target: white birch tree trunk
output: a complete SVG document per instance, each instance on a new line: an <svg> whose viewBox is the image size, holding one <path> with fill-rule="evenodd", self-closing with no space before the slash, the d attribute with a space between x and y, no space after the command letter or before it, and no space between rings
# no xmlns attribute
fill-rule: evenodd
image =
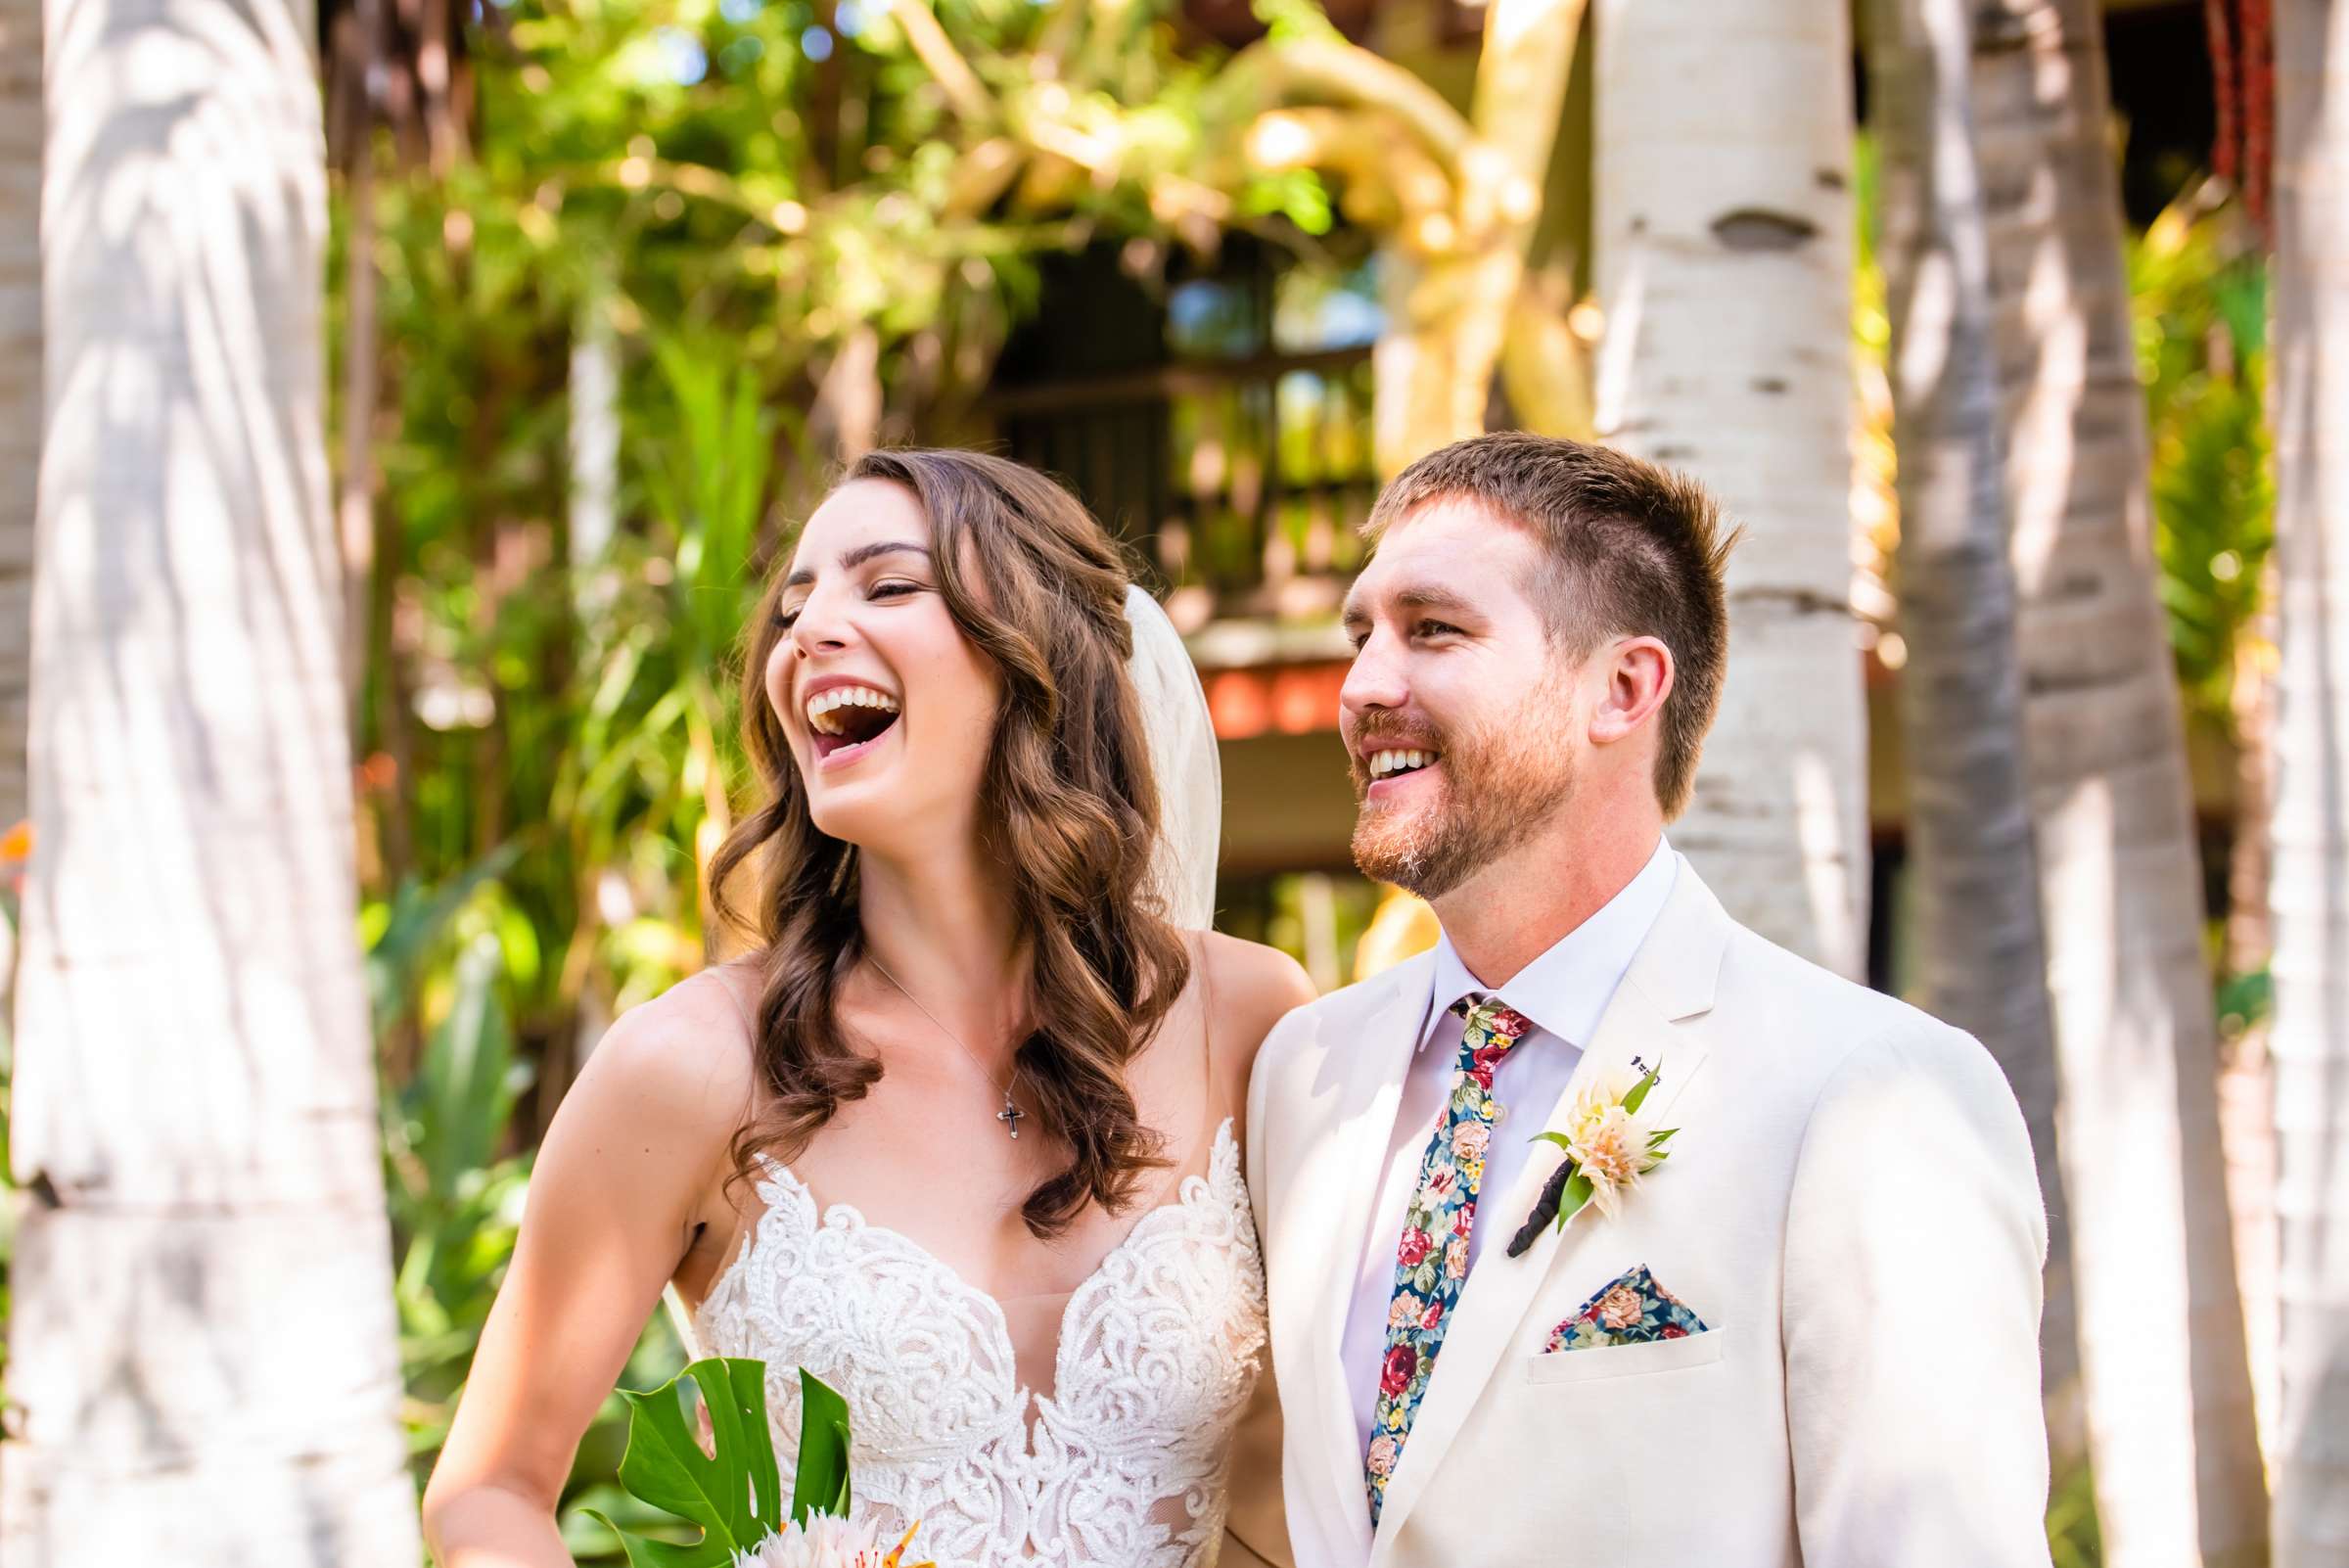
<svg viewBox="0 0 2349 1568"><path fill-rule="evenodd" d="M2057 1131L2070 1218L2089 1433L2107 1568L2264 1563L2266 1509L2218 1132L2214 1009L2202 935L2201 882L2172 660L2154 583L2143 396L2136 378L2100 20L2094 0L1988 0L1975 8L1975 107L1990 225L2031 794L2063 1103Z"/></svg>
<svg viewBox="0 0 2349 1568"><path fill-rule="evenodd" d="M2057 1470L2080 1457L2079 1365L2066 1218L2056 1148L2057 1074L2023 749L2022 691L2004 482L1986 221L1975 148L1967 0L1873 0L1869 15L1871 98L1879 154L1879 247L1892 324L1891 360L1901 521L1898 566L1900 619L1909 653L1900 685L1910 800L1909 844L1916 898L1919 1004L1978 1038L2001 1063L2023 1110L2050 1216L2050 1253L2042 1329L2043 1384Z"/></svg>
<svg viewBox="0 0 2349 1568"><path fill-rule="evenodd" d="M47 407L39 518L31 721L36 847L26 894L13 1156L26 1197L13 1281L10 1441L0 1458L0 1558L14 1568L109 1568L161 1561L210 1568L415 1568L420 1550L396 1407L399 1386L367 1015L355 941L350 780L338 652L342 588L325 465L321 346L324 171L312 10L299 0L50 0L44 286Z"/></svg>
<svg viewBox="0 0 2349 1568"><path fill-rule="evenodd" d="M2280 0L2276 9L2277 80L2276 246L2272 391L2276 447L2280 668L2272 899L2276 1005L2271 1036L2280 1160L2281 1390L2274 1541L2278 1568L2336 1568L2349 1562L2349 656L2338 644L2349 631L2349 17L2328 0Z"/></svg>
<svg viewBox="0 0 2349 1568"><path fill-rule="evenodd" d="M1596 428L1601 440L1700 479L1749 532L1729 563L1730 648L1724 700L1687 810L1672 834L1736 917L1773 939L1848 976L1864 972L1866 935L1865 716L1852 607L1850 272L1852 261L1850 40L1845 7L1768 0L1596 0L1594 256L1606 324L1595 384Z"/></svg>

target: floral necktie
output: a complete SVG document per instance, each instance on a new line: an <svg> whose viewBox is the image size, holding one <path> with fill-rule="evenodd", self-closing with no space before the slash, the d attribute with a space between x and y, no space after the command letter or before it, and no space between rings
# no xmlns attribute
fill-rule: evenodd
<svg viewBox="0 0 2349 1568"><path fill-rule="evenodd" d="M1388 1480L1398 1462L1438 1356L1468 1270L1468 1251L1490 1137L1499 1107L1492 1092L1494 1070L1508 1050L1535 1026L1524 1017L1487 996L1463 999L1451 1009L1465 1019L1456 1071L1449 1098L1424 1156L1400 1241L1379 1391L1364 1469L1372 1525L1376 1529Z"/></svg>

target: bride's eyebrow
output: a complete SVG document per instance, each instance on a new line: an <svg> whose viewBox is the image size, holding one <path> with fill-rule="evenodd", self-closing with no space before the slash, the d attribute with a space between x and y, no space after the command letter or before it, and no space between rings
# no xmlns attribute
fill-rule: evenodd
<svg viewBox="0 0 2349 1568"><path fill-rule="evenodd" d="M874 559L896 553L912 553L928 559L930 554L927 546L909 541L879 541L858 546L844 553L837 562L841 570L848 571ZM786 590L813 583L815 574L811 569L802 568L790 574L783 585Z"/></svg>

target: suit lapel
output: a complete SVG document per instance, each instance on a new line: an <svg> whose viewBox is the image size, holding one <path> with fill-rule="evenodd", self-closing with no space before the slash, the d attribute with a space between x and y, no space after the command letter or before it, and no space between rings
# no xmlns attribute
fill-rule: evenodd
<svg viewBox="0 0 2349 1568"><path fill-rule="evenodd" d="M1325 1474L1316 1482L1328 1503L1330 1533L1353 1545L1348 1560L1362 1561L1370 1550L1370 1530L1354 1403L1342 1358L1344 1332L1407 1068L1423 1026L1435 960L1424 953L1389 971L1377 995L1355 1020L1349 1037L1334 1038L1326 1045L1345 1096L1327 1145L1300 1175L1313 1193L1308 1212L1318 1226L1319 1248L1301 1255L1316 1260L1306 1288L1297 1293L1313 1330L1312 1362L1315 1372L1313 1410L1321 1432L1314 1446L1326 1456Z"/></svg>
<svg viewBox="0 0 2349 1568"><path fill-rule="evenodd" d="M1548 1226L1522 1257L1508 1258L1505 1244L1528 1214L1564 1154L1545 1145L1505 1192L1480 1195L1476 1223L1484 1239L1386 1496L1376 1545L1393 1541L1501 1361L1541 1284L1564 1251L1607 1221L1587 1207L1561 1234ZM1540 1130L1564 1130L1577 1098L1603 1074L1639 1058L1660 1074L1645 1107L1662 1119L1706 1058L1699 1033L1678 1025L1709 1009L1730 922L1683 859L1672 895L1618 987L1575 1071Z"/></svg>

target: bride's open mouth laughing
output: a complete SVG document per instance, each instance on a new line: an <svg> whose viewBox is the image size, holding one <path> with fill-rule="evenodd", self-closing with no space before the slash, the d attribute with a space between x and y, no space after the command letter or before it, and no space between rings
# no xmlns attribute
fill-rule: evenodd
<svg viewBox="0 0 2349 1568"><path fill-rule="evenodd" d="M854 682L830 684L806 696L803 705L818 768L827 772L851 765L869 755L898 724L901 711L898 699L876 687Z"/></svg>

